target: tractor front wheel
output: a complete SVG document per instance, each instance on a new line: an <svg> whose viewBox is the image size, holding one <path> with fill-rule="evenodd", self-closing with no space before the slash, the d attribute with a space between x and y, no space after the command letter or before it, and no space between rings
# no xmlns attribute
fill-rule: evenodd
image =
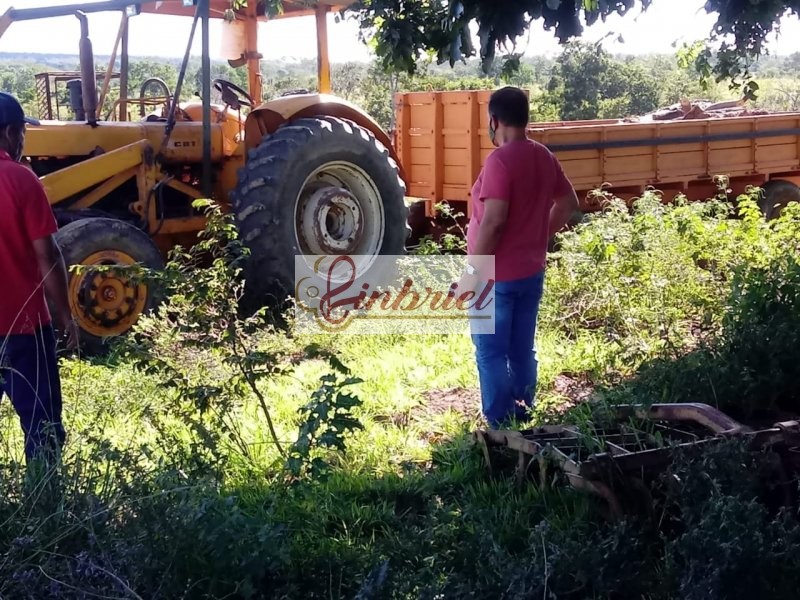
<svg viewBox="0 0 800 600"><path fill-rule="evenodd" d="M331 117L299 119L281 127L249 153L247 165L240 171L238 185L231 198L242 241L251 250L246 273L247 300L253 305L265 305L270 299L279 301L293 292L295 255L305 257L343 255L363 257L356 265L357 277L361 277L368 271L376 255L403 254L407 235L407 209L404 201L405 189L396 164L385 147L367 130L351 122Z"/></svg>
<svg viewBox="0 0 800 600"><path fill-rule="evenodd" d="M130 266L138 264L149 269L161 270L164 265L161 254L148 235L131 224L119 220L107 218L88 218L69 223L57 231L55 237L68 269L68 298L72 314L79 325L83 350L90 354L101 353L104 339L125 334L142 314L155 305L153 292L146 283L127 277L123 270L107 269L94 269L90 267ZM77 272L69 268L80 264L85 267Z"/></svg>

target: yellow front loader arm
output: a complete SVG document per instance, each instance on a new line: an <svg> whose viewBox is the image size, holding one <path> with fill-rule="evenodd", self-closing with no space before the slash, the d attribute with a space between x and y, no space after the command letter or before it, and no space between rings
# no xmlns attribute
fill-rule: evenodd
<svg viewBox="0 0 800 600"><path fill-rule="evenodd" d="M150 201L157 185L165 185L193 199L202 197L201 192L164 174L155 160L153 147L148 140L140 140L56 171L40 178L51 205L57 206L68 199L73 199L68 205L69 210L87 209L96 204L132 178L136 178L137 196L128 207L129 211L147 223L149 234L176 234L197 231L205 225L204 217L192 216L167 219L163 222L158 222L156 202Z"/></svg>
<svg viewBox="0 0 800 600"><path fill-rule="evenodd" d="M40 180L44 186L51 205L56 205L66 199L101 183L101 185L76 201L70 208L88 208L136 174L137 166L153 167L153 150L148 140L141 140L59 170L44 176Z"/></svg>

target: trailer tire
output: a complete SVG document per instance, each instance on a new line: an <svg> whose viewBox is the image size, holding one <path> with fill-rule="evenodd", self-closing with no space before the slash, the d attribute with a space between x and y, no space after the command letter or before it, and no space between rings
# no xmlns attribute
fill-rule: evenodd
<svg viewBox="0 0 800 600"><path fill-rule="evenodd" d="M231 200L242 242L251 251L245 270L246 285L244 303L249 308L279 304L294 293L295 256L336 255L344 254L369 256L403 254L408 233L406 222L405 187L396 164L389 152L369 130L343 119L323 116L292 121L281 127L250 151L247 164L239 172L238 183ZM368 272L372 261L357 271L359 277Z"/></svg>
<svg viewBox="0 0 800 600"><path fill-rule="evenodd" d="M777 179L766 182L762 187L762 194L759 202L759 206L767 221L779 217L784 207L791 202L796 202L800 203L800 187L793 183L786 180Z"/></svg>
<svg viewBox="0 0 800 600"><path fill-rule="evenodd" d="M81 348L87 354L101 354L106 346L105 339L126 334L140 316L155 307L157 300L154 290L144 282L134 282L122 275L111 272L101 273L97 271L73 272L68 272L68 298L72 314L79 326ZM161 254L149 236L138 228L121 220L106 218L86 218L68 223L56 232L55 239L61 251L68 269L75 265L129 265L138 264L151 270L161 270L165 266Z"/></svg>

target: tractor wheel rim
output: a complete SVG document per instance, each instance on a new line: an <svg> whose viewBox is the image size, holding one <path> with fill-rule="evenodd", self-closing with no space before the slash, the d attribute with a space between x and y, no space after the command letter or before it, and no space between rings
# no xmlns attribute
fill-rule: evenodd
<svg viewBox="0 0 800 600"><path fill-rule="evenodd" d="M345 188L323 187L312 194L306 201L303 220L304 238L311 251L316 254L352 254L356 250L363 232L363 215L358 200Z"/></svg>
<svg viewBox="0 0 800 600"><path fill-rule="evenodd" d="M136 283L114 271L102 271L87 269L80 272L70 274L68 290L70 308L81 329L98 337L109 337L121 335L129 330L145 309L148 290L144 283ZM99 266L129 266L135 264L136 260L125 252L113 250L104 250L92 254L77 263L86 267Z"/></svg>
<svg viewBox="0 0 800 600"><path fill-rule="evenodd" d="M385 224L385 216L382 202L377 186L370 176L360 168L348 162L330 162L319 167L306 178L296 203L295 214L295 230L298 247L304 256L308 256L307 265L312 266L314 256L347 255L354 257L356 268L356 276L360 276L371 266L383 243Z"/></svg>

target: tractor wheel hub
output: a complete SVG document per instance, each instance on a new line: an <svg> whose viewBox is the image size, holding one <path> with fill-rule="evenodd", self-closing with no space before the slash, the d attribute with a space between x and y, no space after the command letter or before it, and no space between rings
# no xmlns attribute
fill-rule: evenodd
<svg viewBox="0 0 800 600"><path fill-rule="evenodd" d="M313 192L307 199L305 203L301 228L304 239L314 253L321 255L352 253L357 247L363 230L363 216L359 200L346 189L339 187L324 187Z"/></svg>

